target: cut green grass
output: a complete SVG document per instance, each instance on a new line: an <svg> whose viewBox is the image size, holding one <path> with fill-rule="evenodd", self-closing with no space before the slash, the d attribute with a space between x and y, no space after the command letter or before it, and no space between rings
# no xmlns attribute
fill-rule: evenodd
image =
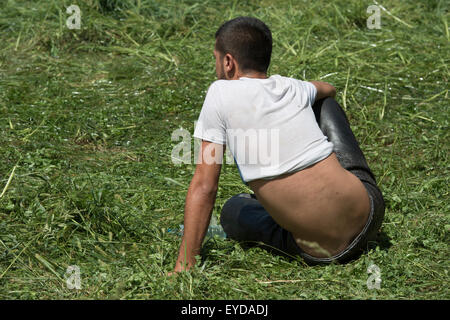
<svg viewBox="0 0 450 320"><path fill-rule="evenodd" d="M40 1L4 0L0 12L0 221L0 299L449 299L449 145L448 106L449 50L448 5L446 1L382 1L381 29L368 29L366 25L368 1L234 1L233 6L217 0L199 2L187 0L142 1L77 1L82 13L80 30L69 30L65 25L66 9L73 1ZM172 163L171 152L177 142L171 140L172 132L180 127L192 132L208 87L215 79L213 55L214 31L226 20L241 15L252 15L265 21L273 30L274 44L270 73L312 80L328 81L338 88L338 101L345 107L353 129L384 194L388 206L379 241L365 254L349 264L308 267L299 259L290 259L272 254L258 247L248 249L232 241L211 238L205 243L199 265L191 272L168 278L166 273L173 269L181 239L166 230L181 225L187 187L195 169L194 165ZM224 165L213 215L218 217L222 206L233 194L247 191L234 165ZM80 266L82 290L69 290L64 280L67 266ZM381 270L381 288L373 291L367 288L368 267L375 263Z"/></svg>

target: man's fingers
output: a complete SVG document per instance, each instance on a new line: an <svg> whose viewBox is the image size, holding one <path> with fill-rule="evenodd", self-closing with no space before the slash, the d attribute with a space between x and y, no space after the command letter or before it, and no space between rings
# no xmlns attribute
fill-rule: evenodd
<svg viewBox="0 0 450 320"><path fill-rule="evenodd" d="M173 270L175 271L168 272L167 275L168 277L176 275L181 272L186 271L184 270Z"/></svg>

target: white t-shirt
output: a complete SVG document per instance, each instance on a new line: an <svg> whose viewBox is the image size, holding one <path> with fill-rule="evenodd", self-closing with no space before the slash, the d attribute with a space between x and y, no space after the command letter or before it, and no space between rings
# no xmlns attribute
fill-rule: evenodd
<svg viewBox="0 0 450 320"><path fill-rule="evenodd" d="M278 75L274 75L266 79L259 79L242 77L238 80L217 80L209 87L194 133L194 137L219 144L226 144L234 158L238 167L242 179L245 183L258 179L271 179L283 174L298 171L310 166L328 157L333 150L333 145L321 131L316 120L312 108L317 92L316 88L312 83Z"/></svg>

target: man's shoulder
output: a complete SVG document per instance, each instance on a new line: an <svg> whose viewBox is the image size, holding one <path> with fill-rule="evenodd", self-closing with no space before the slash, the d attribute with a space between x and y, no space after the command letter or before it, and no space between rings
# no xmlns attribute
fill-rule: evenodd
<svg viewBox="0 0 450 320"><path fill-rule="evenodd" d="M243 85L242 81L238 80L228 80L218 79L220 80L215 80L215 81L211 83L210 88L217 89L238 87Z"/></svg>
<svg viewBox="0 0 450 320"><path fill-rule="evenodd" d="M278 88L296 86L300 86L304 85L301 80L291 77L276 74L264 79L254 79L242 78L238 80L224 80L222 79L216 80L210 84L208 91L212 94L217 95L226 95L239 96L243 95L246 96L249 94L251 95L256 92L263 90L263 87L270 88ZM256 80L263 80L261 82Z"/></svg>
<svg viewBox="0 0 450 320"><path fill-rule="evenodd" d="M220 96L224 96L244 94L249 85L239 80L215 80L215 81L211 83L208 89L209 94L216 96L218 95Z"/></svg>
<svg viewBox="0 0 450 320"><path fill-rule="evenodd" d="M292 83L297 83L302 82L302 80L294 77L286 76L281 76L280 74L279 79L283 79L281 80Z"/></svg>

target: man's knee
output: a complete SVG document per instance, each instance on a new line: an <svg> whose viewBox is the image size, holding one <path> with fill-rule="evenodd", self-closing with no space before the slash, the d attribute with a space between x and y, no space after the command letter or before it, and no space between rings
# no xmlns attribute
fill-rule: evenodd
<svg viewBox="0 0 450 320"><path fill-rule="evenodd" d="M241 193L233 196L226 201L221 210L220 222L225 231L228 235L227 229L232 225L234 225L238 222L238 218L243 206L245 206L249 199L252 199L251 195L247 193Z"/></svg>

